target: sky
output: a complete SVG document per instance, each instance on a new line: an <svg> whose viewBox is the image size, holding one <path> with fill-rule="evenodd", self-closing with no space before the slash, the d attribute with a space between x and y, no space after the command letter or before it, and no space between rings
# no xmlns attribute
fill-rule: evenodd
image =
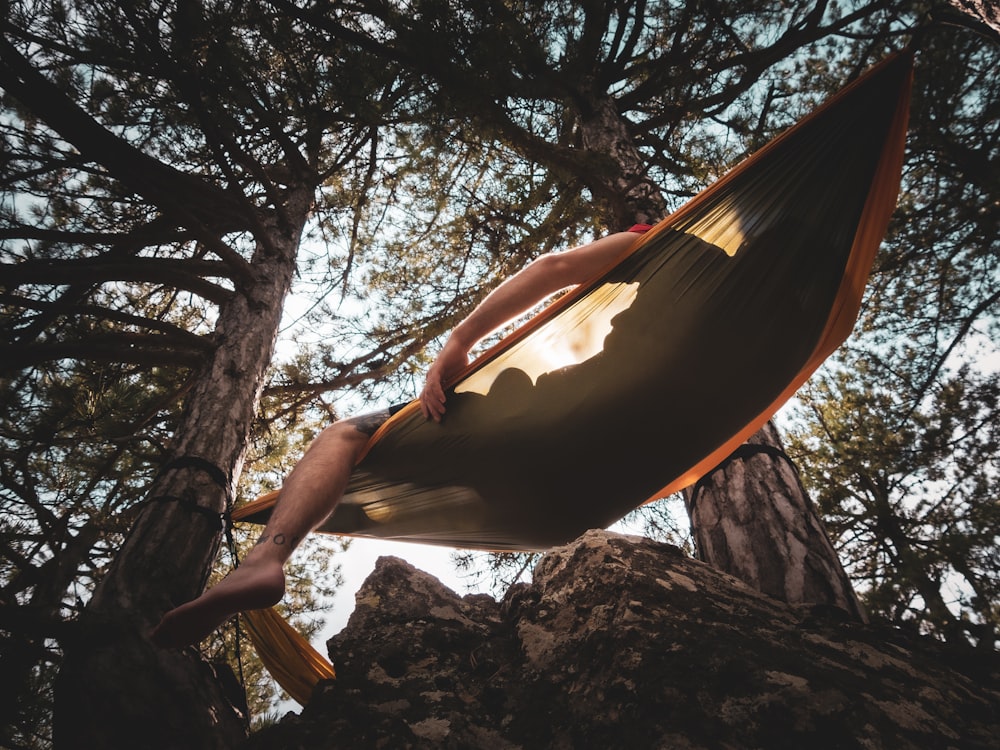
<svg viewBox="0 0 1000 750"><path fill-rule="evenodd" d="M332 609L327 613L327 622L322 634L314 640L313 646L325 653L325 640L342 630L354 608L354 598L364 581L373 572L377 559L381 556L394 556L405 560L417 568L431 574L459 595L470 593L468 578L463 578L450 558L454 549L406 542L355 538L347 552L337 553L336 560L341 566L344 583L337 591L331 604Z"/></svg>

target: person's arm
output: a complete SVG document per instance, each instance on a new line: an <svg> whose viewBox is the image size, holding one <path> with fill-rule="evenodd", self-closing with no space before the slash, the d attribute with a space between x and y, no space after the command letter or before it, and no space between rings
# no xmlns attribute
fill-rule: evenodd
<svg viewBox="0 0 1000 750"><path fill-rule="evenodd" d="M454 328L444 346L428 370L425 385L420 396L421 407L425 418L440 422L445 410L445 398L444 389L450 380L468 364L468 352L482 339L559 290L579 284L592 278L600 271L611 266L626 253L640 235L632 232L620 232L565 252L546 254L534 260L491 292L470 315Z"/></svg>

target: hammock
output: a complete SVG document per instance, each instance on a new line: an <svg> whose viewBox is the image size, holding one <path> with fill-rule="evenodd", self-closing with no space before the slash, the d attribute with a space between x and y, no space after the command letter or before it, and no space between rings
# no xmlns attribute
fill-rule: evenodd
<svg viewBox="0 0 1000 750"><path fill-rule="evenodd" d="M639 238L625 259L565 296L470 365L450 388L444 423L425 422L415 402L396 414L373 436L341 503L319 531L493 550L538 550L570 541L588 529L606 527L636 507L684 488L710 470L759 429L848 335L856 319L865 282L898 195L912 71L912 56L902 53L889 58ZM263 524L275 499L274 493L239 509L233 517Z"/></svg>

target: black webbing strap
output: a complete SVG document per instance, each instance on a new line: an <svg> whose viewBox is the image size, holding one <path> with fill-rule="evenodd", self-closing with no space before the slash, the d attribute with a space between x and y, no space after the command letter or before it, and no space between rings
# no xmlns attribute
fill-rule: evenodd
<svg viewBox="0 0 1000 750"><path fill-rule="evenodd" d="M171 470L185 468L195 468L204 472L218 485L226 491L227 496L230 492L230 475L214 463L198 456L187 455L174 458L162 466L156 478Z"/></svg>
<svg viewBox="0 0 1000 750"><path fill-rule="evenodd" d="M221 513L198 504L193 497L182 497L171 495L161 495L149 498L149 502L176 502L189 511L201 514L213 520L218 529L226 532L227 540L233 549L231 512L233 503L232 490L229 474L213 462L198 456L184 455L172 459L162 466L156 476L154 482L167 472L175 469L194 468L208 475L212 481L222 488L226 496L226 510Z"/></svg>
<svg viewBox="0 0 1000 750"><path fill-rule="evenodd" d="M746 460L757 455L768 455L774 458L786 460L790 465L794 466L785 451L775 446L753 443L744 443L737 448L726 458L712 469L704 474L695 484L692 491L694 493L703 486L716 473L723 470L737 460Z"/></svg>
<svg viewBox="0 0 1000 750"><path fill-rule="evenodd" d="M246 708L244 715L244 722L249 735L251 728L251 722L248 692L242 655L243 647L243 613L239 612L232 620L233 625L235 658L237 665L238 679L243 691L244 704ZM228 548L230 553L234 570L240 566L238 549L233 534L233 524L231 518L228 518L224 529Z"/></svg>

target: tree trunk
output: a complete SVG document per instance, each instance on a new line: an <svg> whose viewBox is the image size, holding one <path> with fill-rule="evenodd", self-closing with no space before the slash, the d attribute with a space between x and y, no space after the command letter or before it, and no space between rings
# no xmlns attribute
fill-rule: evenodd
<svg viewBox="0 0 1000 750"><path fill-rule="evenodd" d="M790 460L784 452L776 428L769 422L729 458L684 493L699 559L736 577L765 594L792 604L820 604L838 607L857 619L867 619L852 587Z"/></svg>
<svg viewBox="0 0 1000 750"><path fill-rule="evenodd" d="M580 126L582 145L587 150L607 158L608 169L602 174L581 175L596 197L595 208L602 211L604 224L612 231L626 230L633 223L654 223L665 216L666 204L659 188L647 175L644 162L637 150L626 123L617 110L614 100L609 97L589 95L587 111L582 113Z"/></svg>
<svg viewBox="0 0 1000 750"><path fill-rule="evenodd" d="M150 487L147 503L107 575L100 581L79 623L77 636L65 645L65 658L57 681L54 734L57 747L118 748L230 748L246 735L240 691L225 690L223 677L192 648L181 651L159 650L148 641L148 633L165 610L197 596L203 588L214 563L222 533L222 515L229 509L255 410L273 352L283 301L290 287L299 239L312 195L312 187L299 189L286 205L287 222L267 221L252 262L252 281L240 287L220 313L214 336L217 347L188 399L175 436L174 456Z"/></svg>
<svg viewBox="0 0 1000 750"><path fill-rule="evenodd" d="M1000 42L1000 6L993 0L948 0L948 4L969 20L965 24L978 31L995 42ZM945 15L938 8L933 15ZM945 22L948 22L948 18L944 17Z"/></svg>

